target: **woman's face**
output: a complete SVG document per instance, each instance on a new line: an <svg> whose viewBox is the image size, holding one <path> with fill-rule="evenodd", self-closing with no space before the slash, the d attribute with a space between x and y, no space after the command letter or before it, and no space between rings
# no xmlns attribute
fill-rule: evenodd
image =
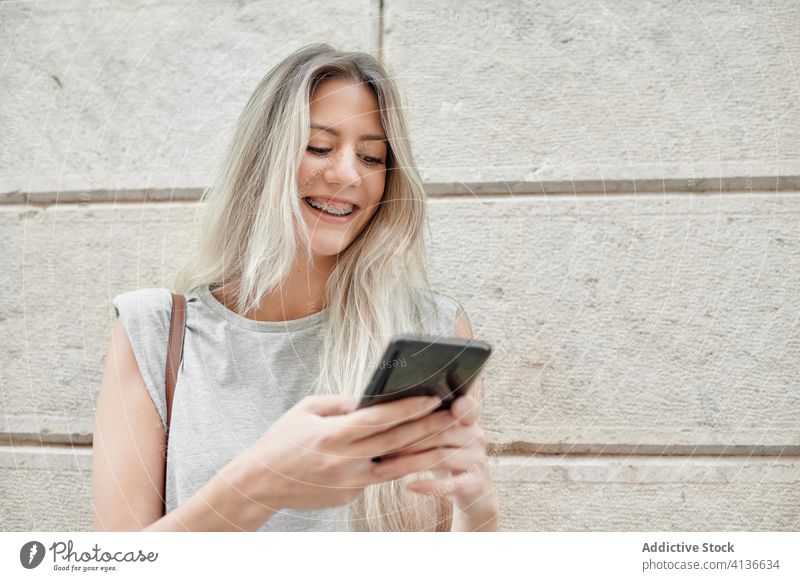
<svg viewBox="0 0 800 581"><path fill-rule="evenodd" d="M329 79L319 84L311 97L310 110L311 125L309 143L300 163L298 174L298 188L300 193L303 216L311 235L313 253L318 257L334 256L345 250L362 230L377 210L384 192L386 177L386 159L388 148L381 122L377 98L368 86L343 79ZM357 207L347 215L333 215L329 213L347 213L354 203ZM312 204L325 207L327 211L312 207Z"/></svg>

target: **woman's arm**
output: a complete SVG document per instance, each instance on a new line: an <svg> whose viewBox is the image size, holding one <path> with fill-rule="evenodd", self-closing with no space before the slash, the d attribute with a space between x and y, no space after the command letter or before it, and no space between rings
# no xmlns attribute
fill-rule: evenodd
<svg viewBox="0 0 800 581"><path fill-rule="evenodd" d="M165 452L166 438L161 419L147 391L121 320L117 319L112 331L111 341L96 407L93 442L92 474L93 488L93 531L191 531L258 530L274 513L264 495L265 483L253 483L236 458L228 464L186 502L170 513L163 515L162 494L165 472Z"/></svg>
<svg viewBox="0 0 800 581"><path fill-rule="evenodd" d="M255 491L250 491L253 483L249 482L247 476L248 472L238 469L236 459L224 467L207 483L183 504L143 530L147 532L178 531L257 531L275 512L267 500L257 501Z"/></svg>

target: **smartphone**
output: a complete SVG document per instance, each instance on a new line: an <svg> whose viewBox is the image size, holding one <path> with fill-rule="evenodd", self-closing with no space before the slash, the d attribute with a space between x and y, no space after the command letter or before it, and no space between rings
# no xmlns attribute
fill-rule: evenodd
<svg viewBox="0 0 800 581"><path fill-rule="evenodd" d="M411 396L438 395L444 400L437 410L450 408L456 398L466 394L491 354L491 347L488 343L473 339L443 338L403 334L393 336L360 400L358 409Z"/></svg>

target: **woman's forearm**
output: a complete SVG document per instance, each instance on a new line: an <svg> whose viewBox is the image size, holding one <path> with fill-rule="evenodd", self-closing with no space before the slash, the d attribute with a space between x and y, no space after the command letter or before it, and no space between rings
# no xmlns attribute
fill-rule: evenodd
<svg viewBox="0 0 800 581"><path fill-rule="evenodd" d="M264 493L263 483L256 483L248 471L236 459L229 463L191 497L181 505L144 529L145 532L188 531L257 531L278 509L270 504Z"/></svg>

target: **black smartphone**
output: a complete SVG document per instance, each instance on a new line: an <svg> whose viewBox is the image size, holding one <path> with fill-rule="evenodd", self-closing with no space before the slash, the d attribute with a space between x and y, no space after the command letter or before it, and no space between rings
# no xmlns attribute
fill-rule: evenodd
<svg viewBox="0 0 800 581"><path fill-rule="evenodd" d="M360 401L358 409L411 396L438 395L444 400L437 410L448 409L456 398L466 394L491 354L491 347L488 343L473 339L443 338L403 334L393 336Z"/></svg>

